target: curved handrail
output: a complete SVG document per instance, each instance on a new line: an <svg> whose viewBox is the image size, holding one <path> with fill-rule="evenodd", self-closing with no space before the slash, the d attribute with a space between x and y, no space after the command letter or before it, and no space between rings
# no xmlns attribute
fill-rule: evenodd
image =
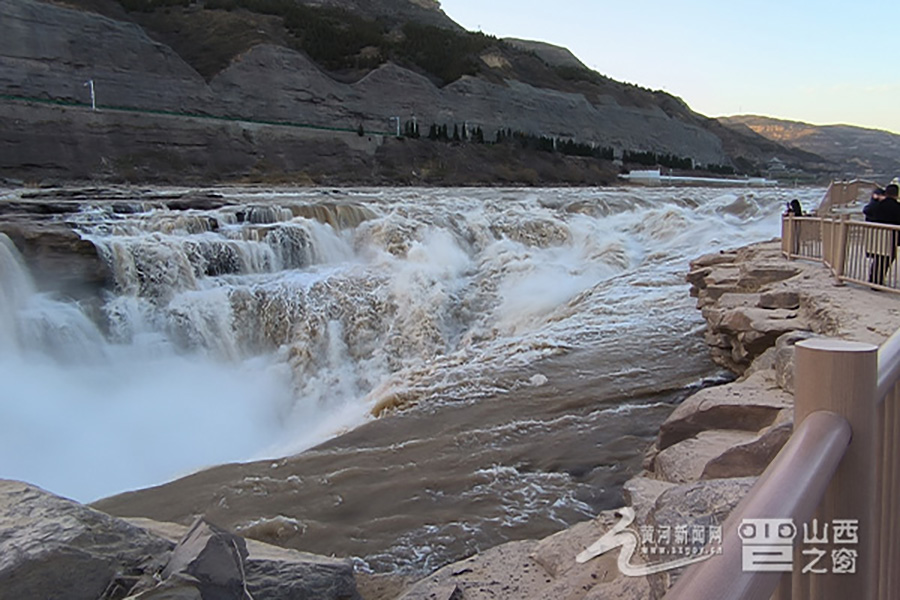
<svg viewBox="0 0 900 600"><path fill-rule="evenodd" d="M876 396L877 402L883 402L885 398L897 382L900 381L900 329L880 345L878 352L878 378Z"/></svg>
<svg viewBox="0 0 900 600"><path fill-rule="evenodd" d="M767 571L744 571L742 567L743 554L742 541L738 534L739 525L745 519L792 518L795 523L808 521L819 504L849 444L851 437L851 427L846 419L832 412L818 411L811 414L799 425L790 439L760 477L748 494L733 511L723 526L722 554L688 569L666 595L664 600L768 600L780 582L783 573Z"/></svg>

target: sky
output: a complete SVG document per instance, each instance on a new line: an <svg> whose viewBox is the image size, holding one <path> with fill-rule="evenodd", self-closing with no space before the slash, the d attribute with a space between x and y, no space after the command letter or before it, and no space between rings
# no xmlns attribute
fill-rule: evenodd
<svg viewBox="0 0 900 600"><path fill-rule="evenodd" d="M752 114L823 125L846 124L900 133L900 0L858 0L854 2L827 0L685 0L681 2L610 0L441 0L443 12L467 29L501 37L514 37L543 41L567 47L587 66L611 78L655 90L661 89L684 100L693 110L711 117Z"/></svg>

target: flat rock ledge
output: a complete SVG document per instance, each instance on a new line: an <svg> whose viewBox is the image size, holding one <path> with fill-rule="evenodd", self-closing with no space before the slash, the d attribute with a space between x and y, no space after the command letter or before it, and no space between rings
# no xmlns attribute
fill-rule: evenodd
<svg viewBox="0 0 900 600"><path fill-rule="evenodd" d="M791 435L793 428L793 367L794 343L811 337L824 336L880 344L900 327L900 297L852 285L838 286L823 264L783 259L778 240L702 257L692 262L687 280L707 323L706 337L714 362L731 370L738 378L730 383L701 390L684 401L661 427L655 443L647 452L644 471L624 484L624 497L636 517L631 527L636 533L699 527L705 534L723 522ZM441 569L406 589L401 600L505 600L539 598L600 600L610 598L659 600L685 569L672 569L642 577L625 576L616 565L620 547L579 565L574 556L612 529L622 516L610 510L540 541L519 541L502 545ZM636 565L673 559L648 556L643 540L631 560Z"/></svg>

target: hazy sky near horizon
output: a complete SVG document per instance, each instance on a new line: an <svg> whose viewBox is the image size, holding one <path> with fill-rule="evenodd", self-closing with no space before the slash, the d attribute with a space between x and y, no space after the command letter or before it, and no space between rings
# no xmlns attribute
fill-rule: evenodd
<svg viewBox="0 0 900 600"><path fill-rule="evenodd" d="M515 37L544 41L569 48L585 65L611 78L653 89L661 89L683 99L693 110L712 117L742 114L754 114L824 125L848 124L900 133L900 0L860 0L849 2L798 0L686 0L680 3L648 0L638 3L591 0L441 0L443 12L467 29L503 37Z"/></svg>

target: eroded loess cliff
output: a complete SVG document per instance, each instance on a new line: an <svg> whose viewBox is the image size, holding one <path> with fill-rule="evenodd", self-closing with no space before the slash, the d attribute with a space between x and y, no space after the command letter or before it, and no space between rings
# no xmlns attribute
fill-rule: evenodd
<svg viewBox="0 0 900 600"><path fill-rule="evenodd" d="M354 164L357 147L350 138L358 131L387 133L396 130L396 119L415 120L424 134L431 123L479 127L491 141L499 128L617 148L668 152L704 163L727 163L720 139L681 103L675 112L651 102L623 102L623 98L586 91L573 84L567 92L512 79L504 59L485 67L486 75L462 77L441 88L424 75L388 62L355 81L337 81L302 53L278 44L278 26L264 19L259 22L259 36L241 41L248 49L235 55L223 69L212 68L207 79L170 47L152 38L121 9L105 11L117 18L37 0L9 0L0 7L0 111L14 127L0 138L0 163L8 177L167 179L184 172L208 178L246 176L255 168L270 173L298 171L298 165L272 158L271 137L285 147L281 155L299 154L306 160L334 153L348 155L349 163L345 170L329 165L329 174L347 181L359 181L371 171L371 165ZM309 125L330 129L312 130L295 127L253 135L252 127L227 127L233 119ZM296 151L289 146L311 138L322 148ZM93 81L99 112L83 108L92 101L87 81ZM206 119L194 120L184 115L225 117L229 122ZM151 156L168 153L175 146L170 164ZM23 97L58 104L49 107ZM497 162L511 164L506 157L490 157ZM57 103L80 103L79 109ZM441 153L452 152L444 144ZM570 183L586 183L577 177Z"/></svg>

